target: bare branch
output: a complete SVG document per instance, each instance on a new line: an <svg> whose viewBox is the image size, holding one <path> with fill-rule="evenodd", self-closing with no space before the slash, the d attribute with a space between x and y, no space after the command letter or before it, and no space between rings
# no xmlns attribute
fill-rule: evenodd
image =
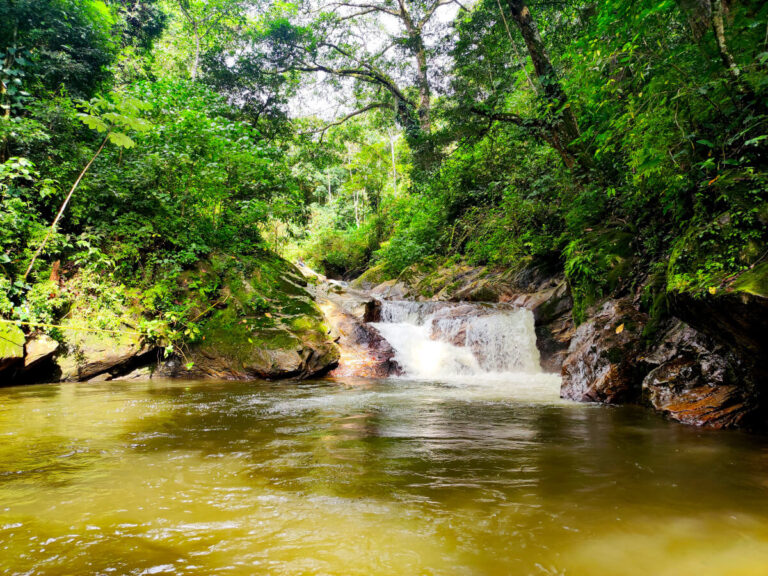
<svg viewBox="0 0 768 576"><path fill-rule="evenodd" d="M327 7L333 7L333 11L338 8L342 8L365 9L369 12L374 11L385 13L395 16L399 16L399 12L391 9L379 4L347 2L335 2L322 7L321 9Z"/></svg>
<svg viewBox="0 0 768 576"><path fill-rule="evenodd" d="M429 21L439 7L444 6L450 4L454 2L454 0L436 0L433 4L427 11L418 24L418 28L422 29L425 24Z"/></svg>
<svg viewBox="0 0 768 576"><path fill-rule="evenodd" d="M342 124L354 117L374 109L381 108L388 108L389 106L384 103L372 103L345 116L318 129L300 132L300 135L321 134L320 142L322 142L325 133L331 128Z"/></svg>

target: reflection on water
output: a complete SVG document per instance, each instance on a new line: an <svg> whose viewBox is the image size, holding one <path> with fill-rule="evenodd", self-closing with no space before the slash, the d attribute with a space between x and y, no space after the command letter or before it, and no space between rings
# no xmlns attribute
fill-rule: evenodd
<svg viewBox="0 0 768 576"><path fill-rule="evenodd" d="M298 384L179 382L77 384L0 389L0 574L41 574L508 575L764 575L768 564L768 443L761 437L693 429L667 422L641 409L578 405L559 401L551 378L511 386L498 381L475 386L402 381L318 382Z"/></svg>

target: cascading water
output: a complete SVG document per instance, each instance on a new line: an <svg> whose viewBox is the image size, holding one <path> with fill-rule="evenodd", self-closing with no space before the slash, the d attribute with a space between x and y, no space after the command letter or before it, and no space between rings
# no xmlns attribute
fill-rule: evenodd
<svg viewBox="0 0 768 576"><path fill-rule="evenodd" d="M421 379L439 379L480 376L497 376L541 373L532 312L528 310L488 304L394 301L383 301L381 312L381 320L373 325L390 344L395 352L395 359L406 377Z"/></svg>

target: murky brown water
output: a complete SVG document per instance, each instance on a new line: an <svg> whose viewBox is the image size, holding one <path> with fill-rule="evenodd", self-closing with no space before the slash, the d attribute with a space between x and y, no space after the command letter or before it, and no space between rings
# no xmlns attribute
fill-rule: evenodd
<svg viewBox="0 0 768 576"><path fill-rule="evenodd" d="M181 382L75 384L0 389L0 574L28 574L449 575L768 575L768 440L744 434L704 431L670 423L640 409L577 405L558 401L551 380L529 384L445 385L394 381L360 382L321 382L297 384Z"/></svg>

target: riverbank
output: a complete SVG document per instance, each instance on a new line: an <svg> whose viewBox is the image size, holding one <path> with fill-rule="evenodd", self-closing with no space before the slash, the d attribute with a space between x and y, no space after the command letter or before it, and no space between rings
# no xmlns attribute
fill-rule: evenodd
<svg viewBox="0 0 768 576"><path fill-rule="evenodd" d="M217 253L143 291L128 289L110 277L92 278L76 267L63 267L57 278L49 283L50 300L56 302L50 322L17 325L11 322L0 324L0 334L5 345L0 348L0 380L4 384L61 381L167 378L253 379L305 378L325 373L338 362L339 350L328 334L321 312L307 290L307 282L297 268L270 251L258 250L250 254Z"/></svg>

